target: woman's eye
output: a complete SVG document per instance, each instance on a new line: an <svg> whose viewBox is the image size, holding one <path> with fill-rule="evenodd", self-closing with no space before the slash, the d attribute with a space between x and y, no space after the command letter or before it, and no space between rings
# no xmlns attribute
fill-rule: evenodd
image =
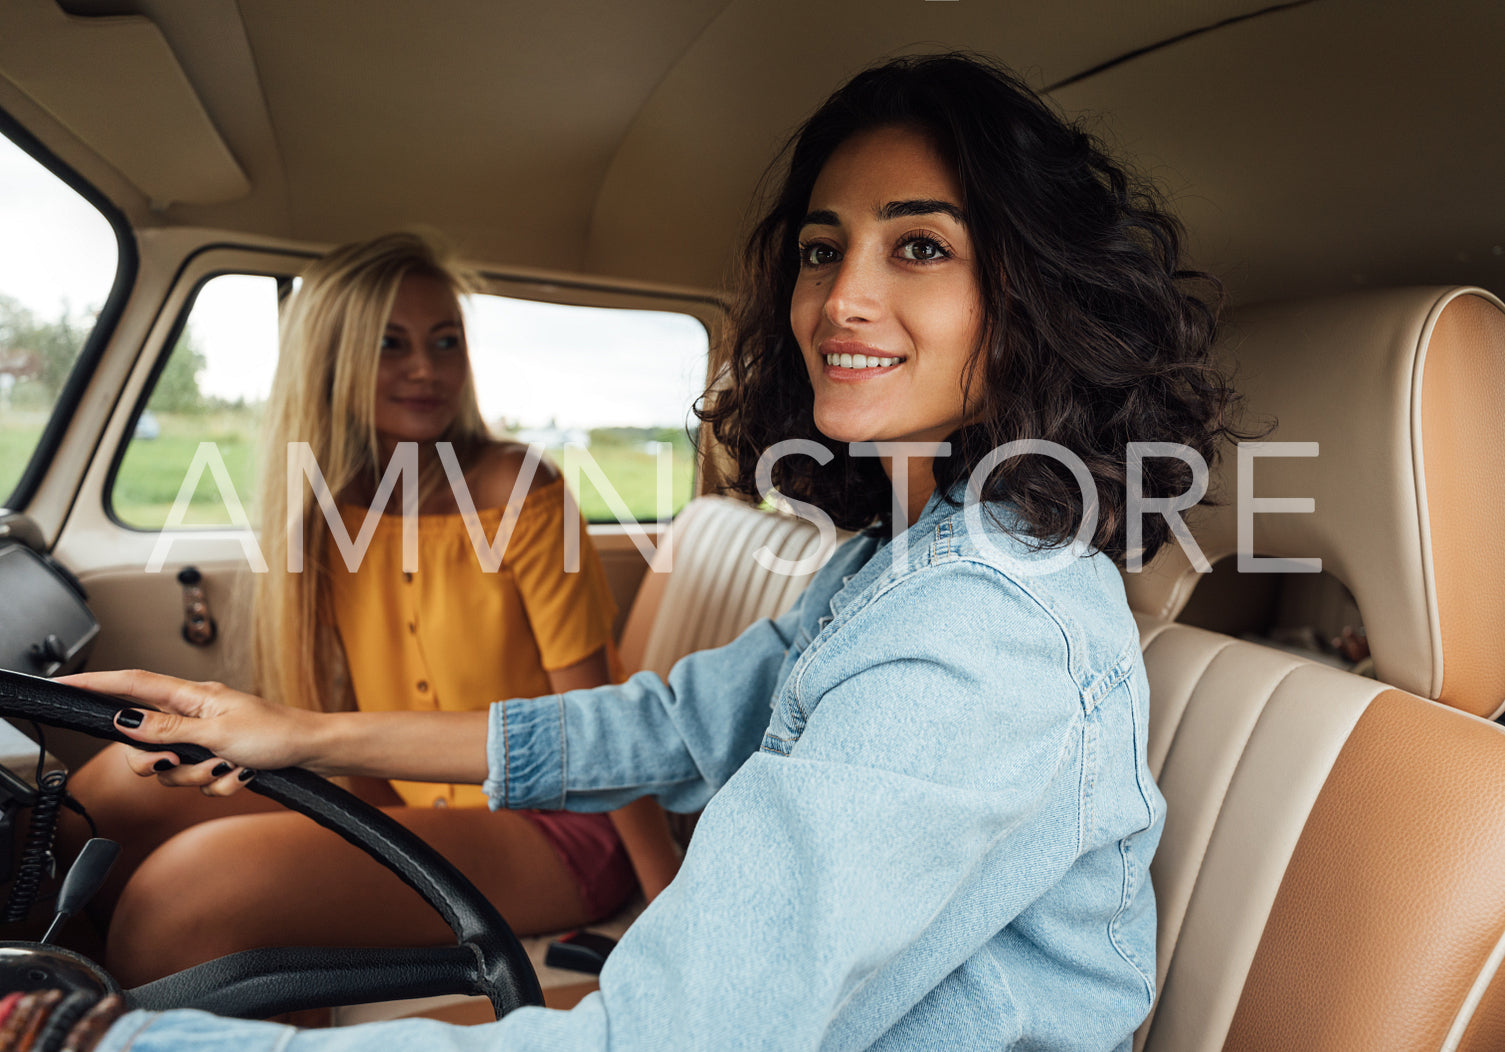
<svg viewBox="0 0 1505 1052"><path fill-rule="evenodd" d="M402 350L402 344L401 340L393 336L387 335L382 338L380 345L380 350L386 352L395 352Z"/></svg>
<svg viewBox="0 0 1505 1052"><path fill-rule="evenodd" d="M802 243L799 247L800 263L802 267L810 268L822 266L835 261L839 256L838 250L832 245L822 242Z"/></svg>
<svg viewBox="0 0 1505 1052"><path fill-rule="evenodd" d="M904 241L900 247L900 257L908 260L922 262L928 262L948 257L949 253L945 247L938 241L928 237L916 237Z"/></svg>
<svg viewBox="0 0 1505 1052"><path fill-rule="evenodd" d="M459 336L455 335L441 336L435 342L436 349L441 350L455 350L461 348L461 340Z"/></svg>

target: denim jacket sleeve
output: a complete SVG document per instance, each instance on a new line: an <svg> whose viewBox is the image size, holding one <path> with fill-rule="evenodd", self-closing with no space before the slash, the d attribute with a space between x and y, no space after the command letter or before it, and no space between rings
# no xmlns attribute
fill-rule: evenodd
<svg viewBox="0 0 1505 1052"><path fill-rule="evenodd" d="M693 653L675 664L666 680L651 672L639 672L624 683L542 697L499 702L491 707L487 747L490 776L483 785L493 808L611 811L645 795L655 795L670 811L698 811L758 746L769 721L769 701L796 637L804 597L777 620L760 620L724 647Z"/></svg>
<svg viewBox="0 0 1505 1052"><path fill-rule="evenodd" d="M886 1038L902 1047L906 1015L967 963L1070 867L1078 852L1084 788L1082 703L1058 624L1024 592L984 565L937 577L913 574L850 611L809 646L783 678L773 724L786 704L802 711L792 742L759 751L737 769L733 745L748 742L752 720L720 733L688 703L687 690L708 685L672 677L665 694L643 689L643 717L672 723L684 744L669 763L637 759L636 753L662 741L650 732L623 745L606 782L647 772L684 804L730 777L708 805L680 875L628 931L601 974L601 990L568 1012L523 1008L494 1025L464 1029L422 1019L298 1034L270 1024L219 1021L198 1013L133 1014L114 1027L102 1049L150 1052L209 1044L248 1051L327 1052L398 1047L432 1051L465 1049L867 1047ZM612 807L618 798L603 785L575 786L567 758L529 777L526 803L576 803L576 791ZM566 697L562 732L569 751L617 731L580 698L577 720ZM977 1043L998 1048L1017 1038L1017 1020L995 1006ZM506 742L553 734L539 723L525 731L508 723ZM1008 1000L1007 984L995 970L986 980Z"/></svg>

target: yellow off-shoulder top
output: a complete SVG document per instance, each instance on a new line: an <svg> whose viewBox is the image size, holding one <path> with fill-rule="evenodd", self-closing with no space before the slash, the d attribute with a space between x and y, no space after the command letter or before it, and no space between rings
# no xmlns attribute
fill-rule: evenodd
<svg viewBox="0 0 1505 1052"><path fill-rule="evenodd" d="M344 649L357 707L362 711L481 710L497 700L551 694L548 671L569 667L607 645L615 680L621 678L610 637L616 611L600 561L581 524L579 572L564 572L564 515L580 515L561 477L528 493L507 540L498 571L484 571L462 517L457 513L419 516L417 572L402 571L402 517L382 515L362 562L351 573L335 550L329 572L333 616ZM482 806L487 800L479 786L393 781L392 786L408 804L423 806ZM499 508L477 512L487 542L496 538L506 510ZM368 512L365 507L341 506L341 514L348 536L355 537Z"/></svg>

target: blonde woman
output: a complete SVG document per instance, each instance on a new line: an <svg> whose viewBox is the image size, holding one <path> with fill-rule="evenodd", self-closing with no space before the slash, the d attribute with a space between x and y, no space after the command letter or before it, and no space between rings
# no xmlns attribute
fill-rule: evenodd
<svg viewBox="0 0 1505 1052"><path fill-rule="evenodd" d="M586 543L578 572L565 572L564 518L580 514L555 469L488 435L476 403L459 301L475 282L422 236L395 234L338 249L309 268L283 319L282 346L261 452L261 543L272 571L256 579L252 646L259 692L290 706L315 710L467 712L506 698L586 688L619 680L610 635L614 609L598 559ZM226 800L180 794L131 774L117 745L80 771L74 784L107 835L123 840L128 854L109 931L109 969L128 986L237 950L266 945L419 945L446 939L442 924L399 880L334 835L247 792ZM489 812L479 785L361 780L354 787L442 851L492 899L519 933L540 932L585 924L618 908L637 879L650 899L671 880L679 861L661 809L645 799L608 816L542 812ZM478 526L487 542L506 530L507 543L495 573L482 567L472 535ZM369 515L374 528L363 556L335 540L325 514L335 511L348 538L360 538ZM417 512L419 544L405 556L404 510ZM165 753L154 764L167 781L201 772L172 770L177 758ZM284 463L294 472L301 507L291 507ZM303 572L288 572L289 562L289 545L301 546ZM219 778L251 774L211 761Z"/></svg>

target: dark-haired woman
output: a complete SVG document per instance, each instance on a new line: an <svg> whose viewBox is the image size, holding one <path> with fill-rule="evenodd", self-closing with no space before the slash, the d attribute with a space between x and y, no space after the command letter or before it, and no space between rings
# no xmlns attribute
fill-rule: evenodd
<svg viewBox="0 0 1505 1052"><path fill-rule="evenodd" d="M643 673L621 686L495 704L488 715L318 714L283 710L228 690L135 673L101 673L76 682L154 705L127 734L149 742L195 739L249 769L298 763L324 771L484 783L495 806L608 810L649 792L671 809L706 809L680 875L627 934L601 974L601 991L568 1013L529 1009L468 1032L426 1020L294 1035L281 1028L183 1013L127 1016L100 1047L141 1052L206 1043L245 1049L472 1048L1126 1048L1155 996L1155 909L1147 871L1165 813L1144 756L1148 692L1136 634L1114 563L1126 557L1126 455L1129 442L1179 443L1208 459L1223 433L1231 395L1207 363L1213 313L1182 284L1176 224L1083 134L1060 120L1011 76L972 58L905 59L861 75L829 100L796 137L783 190L753 236L724 388L711 395L703 417L741 466L736 488L755 492L763 454L788 438L817 441L771 461L781 494L864 532L837 549L787 616L755 624L729 646L685 658L664 681ZM1168 497L1192 485L1186 458L1147 459L1143 494ZM163 776L222 792L207 764ZM1166 540L1166 522L1145 521L1146 556Z"/></svg>

